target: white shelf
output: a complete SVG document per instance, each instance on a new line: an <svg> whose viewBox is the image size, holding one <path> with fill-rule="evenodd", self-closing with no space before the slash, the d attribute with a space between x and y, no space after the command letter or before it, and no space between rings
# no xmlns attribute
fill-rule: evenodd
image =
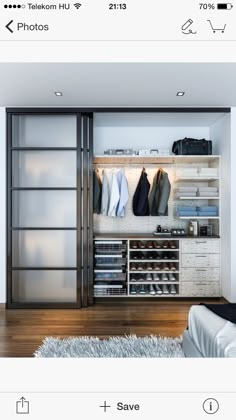
<svg viewBox="0 0 236 420"><path fill-rule="evenodd" d="M151 274L155 273L160 274L164 273L165 274L179 274L179 271L167 270L156 270L158 271L150 270L146 271L142 270L143 271L139 270L140 271L134 270L129 270L129 273L132 274L147 274L147 273Z"/></svg>
<svg viewBox="0 0 236 420"><path fill-rule="evenodd" d="M215 197L205 197L199 196L196 196L192 197L177 197L174 199L179 200L219 200L220 198L219 196Z"/></svg>
<svg viewBox="0 0 236 420"><path fill-rule="evenodd" d="M184 177L180 178L176 178L175 181L176 182L188 181L197 182L201 182L216 181L220 179L219 177Z"/></svg>
<svg viewBox="0 0 236 420"><path fill-rule="evenodd" d="M179 284L179 282L177 281L173 282L175 281L170 282L172 281L155 281L157 282L151 281L130 281L129 284L137 285L137 286L142 284L151 285L149 284L155 285L159 285L159 284L163 285L167 284L165 285L172 284L178 286Z"/></svg>
<svg viewBox="0 0 236 420"><path fill-rule="evenodd" d="M167 249L162 248L158 249L153 248L151 249L147 248L149 249L144 248L146 249L142 249L140 248L136 249L130 248L130 252L145 252L149 251L156 252L166 252L170 251L172 252L179 251L179 248ZM174 240L176 240L175 238Z"/></svg>
<svg viewBox="0 0 236 420"><path fill-rule="evenodd" d="M221 218L218 216L209 216L211 217L205 216L176 216L180 219L193 220L197 219L204 220L210 219L209 220L213 219L211 220L218 220Z"/></svg>

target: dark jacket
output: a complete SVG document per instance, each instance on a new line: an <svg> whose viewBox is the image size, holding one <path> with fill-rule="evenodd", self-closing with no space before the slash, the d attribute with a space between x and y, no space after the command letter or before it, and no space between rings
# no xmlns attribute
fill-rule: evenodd
<svg viewBox="0 0 236 420"><path fill-rule="evenodd" d="M135 216L148 216L149 214L149 209L148 196L150 188L150 184L147 178L147 174L145 170L143 168L140 178L135 192L133 198L133 212Z"/></svg>
<svg viewBox="0 0 236 420"><path fill-rule="evenodd" d="M155 216L168 216L168 202L170 194L171 189L171 185L169 181L168 175L163 169L159 169L155 176L154 175L153 183L151 191L149 198L149 201L150 215Z"/></svg>
<svg viewBox="0 0 236 420"><path fill-rule="evenodd" d="M101 213L101 201L102 183L100 177L97 170L94 170L93 173L93 212L99 214Z"/></svg>

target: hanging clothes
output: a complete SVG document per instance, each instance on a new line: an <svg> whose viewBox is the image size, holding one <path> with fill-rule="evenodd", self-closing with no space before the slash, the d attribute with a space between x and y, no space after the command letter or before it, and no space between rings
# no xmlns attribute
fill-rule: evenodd
<svg viewBox="0 0 236 420"><path fill-rule="evenodd" d="M107 171L103 170L103 175L102 188L101 207L101 214L103 215L107 215L108 213L110 199L109 182Z"/></svg>
<svg viewBox="0 0 236 420"><path fill-rule="evenodd" d="M97 169L94 169L93 172L93 213L101 214L101 207L102 189L102 183Z"/></svg>
<svg viewBox="0 0 236 420"><path fill-rule="evenodd" d="M125 208L128 202L129 194L128 187L128 183L127 179L125 175L124 169L123 168L117 172L117 178L119 190L119 200L116 212L116 216L119 217L124 217L125 215Z"/></svg>
<svg viewBox="0 0 236 420"><path fill-rule="evenodd" d="M112 217L116 217L116 212L118 203L120 198L118 181L117 176L117 175L113 170L111 174L111 179L109 187L110 187L110 199L109 203L108 216Z"/></svg>
<svg viewBox="0 0 236 420"><path fill-rule="evenodd" d="M169 180L168 175L163 169L159 169L155 175L153 181L153 183L149 198L149 202L150 214L152 216L168 216L168 202L170 194L171 189L171 185Z"/></svg>
<svg viewBox="0 0 236 420"><path fill-rule="evenodd" d="M150 188L150 184L147 178L147 174L144 168L143 168L137 187L133 197L133 212L135 216L148 216L149 214L149 207L148 196Z"/></svg>

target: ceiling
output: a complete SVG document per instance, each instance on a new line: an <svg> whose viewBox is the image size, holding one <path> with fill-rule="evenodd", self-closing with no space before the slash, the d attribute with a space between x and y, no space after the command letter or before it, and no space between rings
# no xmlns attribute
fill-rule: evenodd
<svg viewBox="0 0 236 420"><path fill-rule="evenodd" d="M217 106L236 106L236 63L230 63L123 63L0 63L0 106L98 106L167 106ZM54 91L63 91L63 97L56 97ZM185 95L181 97L176 96L177 91L185 91Z"/></svg>

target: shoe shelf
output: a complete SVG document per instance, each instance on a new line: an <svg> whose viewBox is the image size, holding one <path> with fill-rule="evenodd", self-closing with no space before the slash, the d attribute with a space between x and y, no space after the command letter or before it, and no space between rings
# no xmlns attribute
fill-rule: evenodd
<svg viewBox="0 0 236 420"><path fill-rule="evenodd" d="M179 252L179 240L158 239L150 241L145 239L136 241L130 240L128 242L128 273L127 271L128 293L128 297L174 297L179 296L180 291L179 276L179 265L180 261ZM159 279L154 280L154 275L159 276ZM169 265L168 269L164 269L164 265ZM139 252L138 258L133 257ZM171 264L176 270L170 269ZM138 266L144 268L142 269L137 269ZM174 276L171 281L169 276ZM147 269L147 265L153 269ZM162 275L167 279L161 279ZM152 254L152 258L147 257ZM158 265L160 269L155 269ZM170 258L174 255L174 259ZM133 265L136 269L132 269ZM163 258L164 256L169 258Z"/></svg>

